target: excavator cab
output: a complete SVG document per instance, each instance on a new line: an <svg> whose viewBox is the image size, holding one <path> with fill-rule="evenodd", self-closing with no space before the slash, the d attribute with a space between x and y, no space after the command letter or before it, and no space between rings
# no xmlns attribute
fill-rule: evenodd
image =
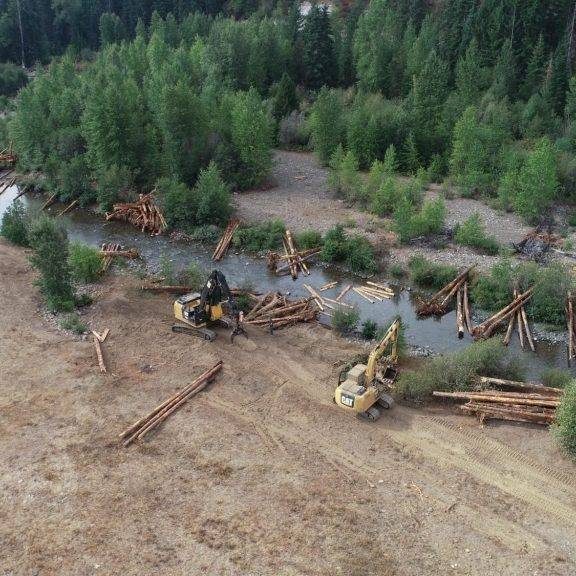
<svg viewBox="0 0 576 576"><path fill-rule="evenodd" d="M335 403L343 409L354 413L363 418L373 421L380 417L380 409L390 409L395 401L389 393L398 376L398 371L396 367L398 356L397 349L400 321L396 319L382 339L369 355L367 363L358 363L348 370L343 372L340 377L340 381L335 391L334 398ZM383 370L377 364L382 358L390 346L391 353L385 360Z"/></svg>

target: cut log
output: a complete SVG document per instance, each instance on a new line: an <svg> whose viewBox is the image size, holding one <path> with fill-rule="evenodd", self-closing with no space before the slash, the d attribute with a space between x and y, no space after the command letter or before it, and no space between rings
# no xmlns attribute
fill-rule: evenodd
<svg viewBox="0 0 576 576"><path fill-rule="evenodd" d="M468 289L468 281L465 279L463 287L463 298L464 314L466 326L469 334L472 334L473 330L473 326L470 309Z"/></svg>
<svg viewBox="0 0 576 576"><path fill-rule="evenodd" d="M76 200L74 200L61 211L57 214L57 216L61 216L69 212L78 205L79 201L77 198Z"/></svg>
<svg viewBox="0 0 576 576"><path fill-rule="evenodd" d="M352 290L366 300L373 304L375 303L375 300L373 300L361 291L359 288L353 287Z"/></svg>
<svg viewBox="0 0 576 576"><path fill-rule="evenodd" d="M535 352L535 346L528 323L527 315L524 305L520 309L520 313L522 317L524 329L526 334L527 340L532 352Z"/></svg>
<svg viewBox="0 0 576 576"><path fill-rule="evenodd" d="M353 285L351 283L344 288L336 298L336 301L340 302L345 295L352 289Z"/></svg>
<svg viewBox="0 0 576 576"><path fill-rule="evenodd" d="M555 407L559 406L560 400L544 399L523 398L500 396L488 396L471 392L442 392L434 391L432 396L459 399L488 401L496 403L509 404L527 405L547 407Z"/></svg>
<svg viewBox="0 0 576 576"><path fill-rule="evenodd" d="M142 285L140 290L147 291L158 293L185 294L194 291L191 287L187 286L175 285L165 285L161 286L155 285Z"/></svg>
<svg viewBox="0 0 576 576"><path fill-rule="evenodd" d="M57 197L57 193L53 194L46 200L46 201L41 208L42 211L49 207L50 206L56 201Z"/></svg>
<svg viewBox="0 0 576 576"><path fill-rule="evenodd" d="M101 337L97 333L93 331L93 339L96 352L99 366L101 373L107 373L107 369L105 363L101 346Z"/></svg>
<svg viewBox="0 0 576 576"><path fill-rule="evenodd" d="M564 390L560 388L546 387L538 384L514 381L510 380L482 376L478 378L481 384L497 386L508 388L513 388L526 391L532 391L546 395L555 395L559 396L563 394Z"/></svg>

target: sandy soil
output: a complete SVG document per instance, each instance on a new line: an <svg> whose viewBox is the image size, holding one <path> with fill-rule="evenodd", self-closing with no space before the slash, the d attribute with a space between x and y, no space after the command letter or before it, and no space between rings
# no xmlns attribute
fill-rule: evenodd
<svg viewBox="0 0 576 576"><path fill-rule="evenodd" d="M171 302L168 296L143 296L130 276L112 276L102 284L86 319L95 330L112 330L104 346L110 374L99 374L92 343L57 331L38 314L39 301L25 253L0 241L0 497L0 573L4 576L164 575L329 576L468 575L472 576L573 575L576 570L576 468L560 454L547 431L524 426L500 425L480 429L474 419L457 416L451 408L415 409L399 405L374 424L355 419L333 406L334 363L357 350L321 327L298 327L270 336L251 330L250 339L230 344L222 333L214 344L171 333ZM118 433L219 359L224 360L224 371L214 384L175 414L147 440L126 449L118 445Z"/></svg>
<svg viewBox="0 0 576 576"><path fill-rule="evenodd" d="M269 188L235 195L235 205L240 218L249 222L259 222L276 218L282 219L290 229L296 232L308 229L314 229L324 232L338 223L345 223L352 226L352 231L364 235L379 248L380 253L388 252L387 261L405 263L414 255L423 255L429 260L452 265L456 262L462 267L476 264L483 269L491 267L499 258L479 254L472 249L452 244L441 250L414 245L403 247L391 245L391 221L348 207L329 190L327 183L328 170L319 165L312 153L275 151L274 166ZM489 233L504 245L520 241L530 229L516 215L500 212L477 200L456 198L446 201L447 214L446 225L452 227L476 212L480 214ZM432 185L425 195L431 200L439 194L439 186Z"/></svg>

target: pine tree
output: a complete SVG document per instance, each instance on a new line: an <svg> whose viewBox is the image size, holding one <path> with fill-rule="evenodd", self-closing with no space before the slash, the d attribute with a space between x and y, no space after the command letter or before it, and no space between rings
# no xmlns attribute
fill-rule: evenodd
<svg viewBox="0 0 576 576"><path fill-rule="evenodd" d="M522 93L525 98L530 98L532 95L540 90L544 82L546 74L546 67L547 63L544 39L542 33L540 33L537 44L534 47L529 61L527 67L525 77L522 88Z"/></svg>
<svg viewBox="0 0 576 576"><path fill-rule="evenodd" d="M326 165L337 146L343 142L344 134L343 108L340 97L335 91L323 87L312 107L309 121L311 141L315 152L322 164Z"/></svg>
<svg viewBox="0 0 576 576"><path fill-rule="evenodd" d="M569 87L568 91L566 95L566 103L564 111L564 115L566 122L571 123L576 122L576 75L570 79L569 83Z"/></svg>
<svg viewBox="0 0 576 576"><path fill-rule="evenodd" d="M468 47L465 54L458 62L456 70L456 83L458 94L462 104L468 106L478 102L483 92L486 88L487 80L487 70L482 66L480 53L478 49L477 41L474 39Z"/></svg>
<svg viewBox="0 0 576 576"><path fill-rule="evenodd" d="M558 188L558 182L556 168L556 161L553 145L548 138L542 138L529 154L518 175L517 191L513 199L513 205L516 211L530 222L536 222L541 215L545 214L551 203L555 199Z"/></svg>
<svg viewBox="0 0 576 576"><path fill-rule="evenodd" d="M305 20L302 34L303 48L302 57L303 63L305 84L312 89L318 89L324 86L332 86L336 80L337 72L336 61L330 21L327 7L313 4Z"/></svg>
<svg viewBox="0 0 576 576"><path fill-rule="evenodd" d="M386 174L390 175L394 175L398 170L398 163L395 145L391 144L386 150L385 154L384 161L383 169Z"/></svg>
<svg viewBox="0 0 576 576"><path fill-rule="evenodd" d="M298 98L296 92L296 86L288 74L284 73L276 89L273 102L273 111L274 117L278 120L282 119L294 110L298 108Z"/></svg>
<svg viewBox="0 0 576 576"><path fill-rule="evenodd" d="M223 180L216 164L212 161L209 166L201 171L195 186L195 194L198 199L198 203L196 219L199 224L217 224L222 225L226 223L232 211L230 191L228 186Z"/></svg>
<svg viewBox="0 0 576 576"><path fill-rule="evenodd" d="M405 173L412 175L416 174L421 166L420 155L416 143L413 132L410 132L404 143L402 158L402 162Z"/></svg>
<svg viewBox="0 0 576 576"><path fill-rule="evenodd" d="M73 310L75 303L75 298L72 286L70 270L68 264L68 239L65 229L57 224L55 220L48 217L41 217L32 224L29 235L29 239L34 252L30 259L32 264L40 273L39 285L49 310L56 312Z"/></svg>

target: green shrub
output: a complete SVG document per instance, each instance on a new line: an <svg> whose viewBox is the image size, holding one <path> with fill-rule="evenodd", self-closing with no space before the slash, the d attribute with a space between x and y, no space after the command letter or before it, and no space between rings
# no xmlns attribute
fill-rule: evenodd
<svg viewBox="0 0 576 576"><path fill-rule="evenodd" d="M435 200L425 202L421 210L413 217L412 224L412 233L414 237L432 234L436 234L441 233L444 225L446 212L446 208L442 197Z"/></svg>
<svg viewBox="0 0 576 576"><path fill-rule="evenodd" d="M566 388L560 404L556 411L556 422L553 428L553 432L560 442L562 446L572 457L576 457L576 381L572 381Z"/></svg>
<svg viewBox="0 0 576 576"><path fill-rule="evenodd" d="M87 332L88 328L82 321L79 316L75 313L70 313L65 316L60 320L59 324L62 329L73 332L79 335L83 334Z"/></svg>
<svg viewBox="0 0 576 576"><path fill-rule="evenodd" d="M221 225L226 224L232 212L230 191L229 187L223 179L217 166L213 161L207 168L201 170L198 179L194 188L195 195L198 203L195 218L196 224L217 224Z"/></svg>
<svg viewBox="0 0 576 576"><path fill-rule="evenodd" d="M114 203L121 199L122 193L130 189L133 184L133 177L128 168L124 167L113 166L108 167L99 174L97 180L97 200L101 210L106 211L111 210Z"/></svg>
<svg viewBox="0 0 576 576"><path fill-rule="evenodd" d="M76 303L71 281L71 275L68 260L68 239L65 229L60 226L51 218L43 216L33 222L30 228L29 239L34 252L31 258L31 263L39 271L40 275L38 282L48 308L53 312L72 311Z"/></svg>
<svg viewBox="0 0 576 576"><path fill-rule="evenodd" d="M387 177L373 195L371 199L370 211L381 217L392 213L394 210L398 202L398 190L395 181L392 177Z"/></svg>
<svg viewBox="0 0 576 576"><path fill-rule="evenodd" d="M156 189L162 205L164 216L169 227L187 230L196 224L196 220L195 216L198 205L198 199L195 191L184 184L177 181L171 178L162 178L156 182Z"/></svg>
<svg viewBox="0 0 576 576"><path fill-rule="evenodd" d="M362 323L361 336L366 340L373 340L376 336L378 332L378 325L374 320L368 319Z"/></svg>
<svg viewBox="0 0 576 576"><path fill-rule="evenodd" d="M69 247L69 254L68 261L71 273L73 279L79 282L89 283L96 282L99 278L102 272L102 258L99 250L91 246L80 243L71 243Z"/></svg>
<svg viewBox="0 0 576 576"><path fill-rule="evenodd" d="M172 261L166 253L161 253L159 260L159 274L165 284L173 285L178 283L177 276L174 265Z"/></svg>
<svg viewBox="0 0 576 576"><path fill-rule="evenodd" d="M568 217L568 224L573 227L576 227L576 211L572 212L571 212Z"/></svg>
<svg viewBox="0 0 576 576"><path fill-rule="evenodd" d="M495 238L487 236L484 225L477 213L474 213L460 225L456 229L454 238L456 243L467 246L480 249L488 254L493 255L497 254L499 250L499 245Z"/></svg>
<svg viewBox="0 0 576 576"><path fill-rule="evenodd" d="M423 399L431 396L433 391L445 391L468 390L472 388L476 376L481 375L519 380L522 376L520 365L509 354L508 350L502 346L499 338L493 338L489 340L476 342L465 349L452 355L442 356L430 360L420 369L415 371L402 373L397 386L397 391L402 397L413 399Z"/></svg>
<svg viewBox="0 0 576 576"><path fill-rule="evenodd" d="M221 236L223 231L215 225L210 224L194 227L190 232L190 237L195 241L203 243L217 243Z"/></svg>
<svg viewBox="0 0 576 576"><path fill-rule="evenodd" d="M397 263L393 263L388 267L388 271L391 276L396 279L400 279L404 277L406 275L406 271L402 265Z"/></svg>
<svg viewBox="0 0 576 576"><path fill-rule="evenodd" d="M194 290L200 290L204 285L209 275L207 271L200 265L196 262L191 262L188 267L179 273L176 278L177 283L188 286Z"/></svg>
<svg viewBox="0 0 576 576"><path fill-rule="evenodd" d="M27 247L30 245L28 236L29 218L28 212L24 205L20 200L16 200L7 208L3 216L0 228L0 235L12 243L21 246Z"/></svg>
<svg viewBox="0 0 576 576"><path fill-rule="evenodd" d="M336 309L333 314L332 321L332 325L339 334L347 334L354 331L359 321L359 312L355 309Z"/></svg>
<svg viewBox="0 0 576 576"><path fill-rule="evenodd" d="M544 386L565 389L572 380L572 375L567 371L556 368L550 368L545 370L544 370L541 376L541 381Z"/></svg>
<svg viewBox="0 0 576 576"><path fill-rule="evenodd" d="M275 220L240 229L235 233L233 241L235 245L249 252L258 252L270 250L275 250L282 246L282 238L285 231L285 224L280 220Z"/></svg>
<svg viewBox="0 0 576 576"><path fill-rule="evenodd" d="M342 225L337 225L326 233L324 240L324 244L321 256L324 261L330 263L344 263L353 273L373 273L377 271L377 267L373 247L367 239L361 236L357 236L348 237Z"/></svg>
<svg viewBox="0 0 576 576"><path fill-rule="evenodd" d="M323 241L322 234L315 230L307 230L300 233L296 235L296 244L300 250L305 250L320 247L323 245Z"/></svg>
<svg viewBox="0 0 576 576"><path fill-rule="evenodd" d="M420 287L434 289L438 290L447 284L457 276L458 272L455 267L438 264L431 262L420 256L413 256L409 262L409 269L412 282Z"/></svg>

